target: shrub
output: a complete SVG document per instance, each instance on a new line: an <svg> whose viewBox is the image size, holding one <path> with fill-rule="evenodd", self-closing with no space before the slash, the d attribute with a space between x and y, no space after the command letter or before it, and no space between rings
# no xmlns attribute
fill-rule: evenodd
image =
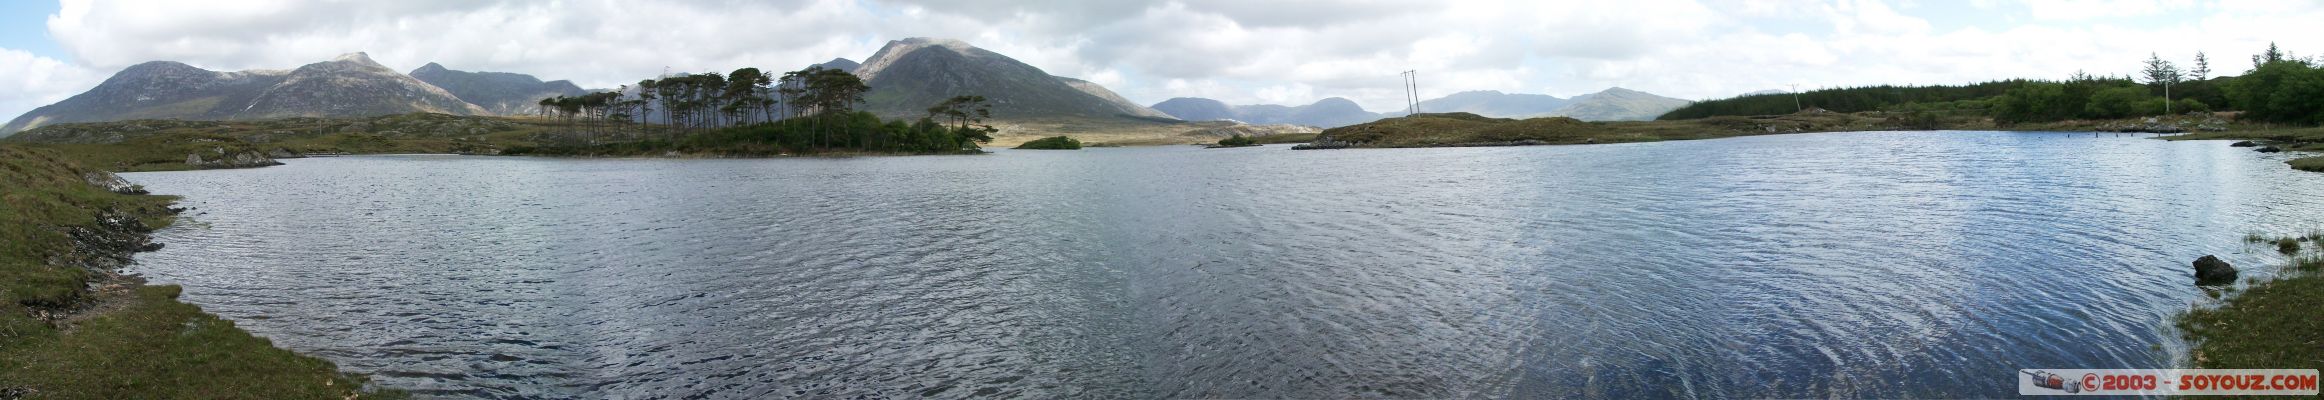
<svg viewBox="0 0 2324 400"><path fill-rule="evenodd" d="M1230 147L1235 147L1254 146L1258 145L1257 141L1250 137L1239 134L1236 134L1228 138L1222 139L1217 142L1219 146Z"/></svg>
<svg viewBox="0 0 2324 400"><path fill-rule="evenodd" d="M1083 144L1076 139L1066 136L1055 136L1027 142L1016 147L1016 149L1057 150L1077 150L1082 148Z"/></svg>

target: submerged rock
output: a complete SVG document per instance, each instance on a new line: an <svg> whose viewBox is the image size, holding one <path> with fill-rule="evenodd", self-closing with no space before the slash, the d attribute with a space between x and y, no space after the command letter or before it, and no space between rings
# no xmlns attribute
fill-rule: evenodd
<svg viewBox="0 0 2324 400"><path fill-rule="evenodd" d="M2238 273L2232 265L2211 255L2206 255L2193 262L2197 284L2206 286L2232 284L2237 277Z"/></svg>
<svg viewBox="0 0 2324 400"><path fill-rule="evenodd" d="M2276 153L2284 151L2277 147L2273 146L2266 146L2255 149L2255 151L2263 153Z"/></svg>
<svg viewBox="0 0 2324 400"><path fill-rule="evenodd" d="M2239 141L2229 145L2232 147L2256 147L2259 145L2252 141Z"/></svg>

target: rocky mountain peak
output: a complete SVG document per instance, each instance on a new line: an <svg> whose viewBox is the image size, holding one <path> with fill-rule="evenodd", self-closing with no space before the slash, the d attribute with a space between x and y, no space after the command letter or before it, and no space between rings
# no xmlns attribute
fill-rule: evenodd
<svg viewBox="0 0 2324 400"><path fill-rule="evenodd" d="M976 57L985 52L963 41L952 39L913 37L889 42L852 71L868 82L875 78L901 58L924 49L937 48L947 49L964 56Z"/></svg>
<svg viewBox="0 0 2324 400"><path fill-rule="evenodd" d="M367 65L380 65L368 56L367 52L353 52L339 55L332 60L332 62L349 63Z"/></svg>

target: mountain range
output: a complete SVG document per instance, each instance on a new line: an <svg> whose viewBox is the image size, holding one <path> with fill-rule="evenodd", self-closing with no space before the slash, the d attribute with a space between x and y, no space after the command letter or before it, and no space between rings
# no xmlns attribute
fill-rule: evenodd
<svg viewBox="0 0 2324 400"><path fill-rule="evenodd" d="M493 115L516 115L533 113L537 108L540 99L559 96L579 96L589 92L570 82L563 80L544 82L530 75L500 72L468 72L448 69L437 63L429 63L407 74L414 78L443 89L462 100L481 107Z"/></svg>
<svg viewBox="0 0 2324 400"><path fill-rule="evenodd" d="M0 126L0 137L49 124L144 119L216 120L254 120L290 117L360 117L421 112L461 115L523 115L535 113L540 98L590 93L569 81L548 81L517 73L456 71L433 62L406 73L395 72L359 52L289 70L211 71L171 61L155 61L128 67L89 91L24 114ZM981 95L990 99L996 120L1049 126L1067 130L1156 126L1183 121L1233 120L1253 124L1289 124L1332 128L1374 121L1404 112L1374 113L1345 98L1327 98L1308 105L1231 105L1203 98L1174 98L1149 107L1138 104L1095 82L1056 75L998 53L950 39L910 38L889 42L861 63L841 57L814 66L851 71L871 87L861 108L889 118L917 118L929 106L958 95ZM1569 116L1586 120L1648 120L1688 102L1619 88L1567 99L1538 94L1512 94L1489 91L1464 92L1420 103L1425 112L1470 112L1485 116L1515 118Z"/></svg>
<svg viewBox="0 0 2324 400"><path fill-rule="evenodd" d="M1494 91L1468 91L1420 102L1420 112L1464 112L1498 118L1571 117L1587 121L1646 121L1692 102L1617 87L1568 99L1538 94L1513 94ZM1363 123L1406 114L1404 110L1382 113L1373 113L1344 98L1329 98L1304 106L1260 105L1229 105L1213 99L1182 97L1167 100L1150 107L1179 119L1194 121L1232 120L1255 124L1294 124L1329 128Z"/></svg>
<svg viewBox="0 0 2324 400"><path fill-rule="evenodd" d="M329 61L315 63L288 70L211 71L176 62L156 61L130 66L86 92L33 110L0 126L0 134L8 134L48 124L76 122L98 122L132 119L243 120L301 117L363 116L416 112L431 112L462 115L489 114L486 109L463 100L441 88L380 65L363 53L350 53Z"/></svg>

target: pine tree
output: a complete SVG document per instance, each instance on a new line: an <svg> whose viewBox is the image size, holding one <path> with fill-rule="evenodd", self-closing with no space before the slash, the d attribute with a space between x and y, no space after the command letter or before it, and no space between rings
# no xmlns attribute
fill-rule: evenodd
<svg viewBox="0 0 2324 400"><path fill-rule="evenodd" d="M2194 60L2194 67L2190 72L2192 76L2192 80L2199 81L2207 80L2208 75L2211 71L2205 54L2199 51Z"/></svg>

